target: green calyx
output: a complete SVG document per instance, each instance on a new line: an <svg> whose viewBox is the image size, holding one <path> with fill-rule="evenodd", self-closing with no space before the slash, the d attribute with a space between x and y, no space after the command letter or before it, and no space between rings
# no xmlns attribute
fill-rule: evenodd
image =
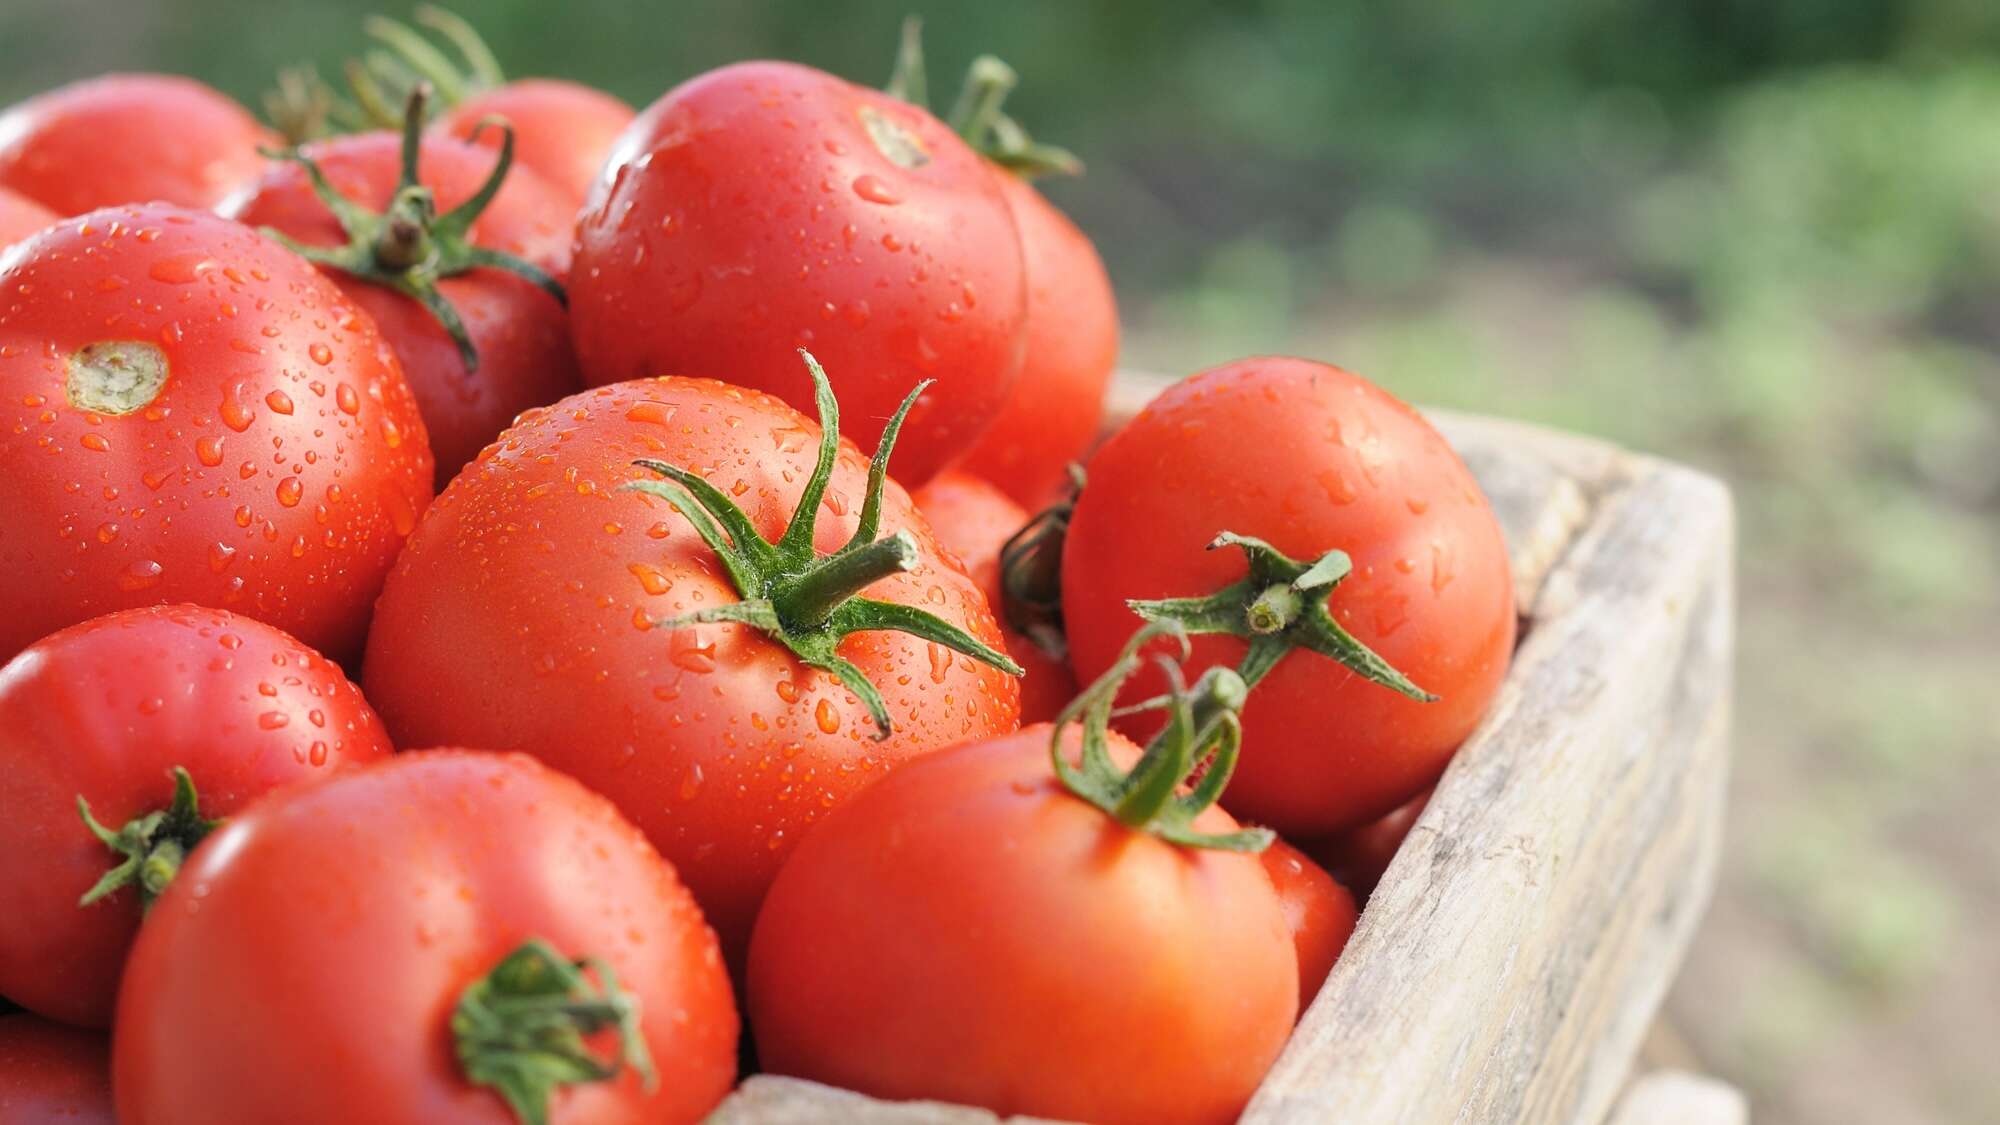
<svg viewBox="0 0 2000 1125"><path fill-rule="evenodd" d="M349 200L332 187L318 163L296 149L266 153L272 158L291 161L303 167L316 197L331 211L349 241L337 247L306 246L267 226L262 232L308 260L400 293L422 304L452 338L468 373L478 369L478 356L460 316L438 288L438 281L484 267L506 270L534 283L566 306L566 295L560 283L540 268L514 255L476 245L470 239L470 228L500 190L513 161L514 137L511 127L498 118L480 122L479 128L500 129L503 141L492 173L473 196L447 214L439 215L433 191L419 180L419 159L428 85L420 81L411 91L403 121L400 182L387 207L379 214Z"/></svg>
<svg viewBox="0 0 2000 1125"><path fill-rule="evenodd" d="M1010 625L1051 658L1061 660L1068 656L1061 597L1061 559L1070 519L1087 480L1083 466L1073 463L1069 466L1070 488L1065 498L1037 513L1005 542L1000 553L1001 610Z"/></svg>
<svg viewBox="0 0 2000 1125"><path fill-rule="evenodd" d="M611 1080L630 1065L650 1092L658 1083L657 1073L641 1029L639 999L621 988L610 966L598 959L567 960L545 939L532 938L507 955L493 970L469 984L461 993L449 1021L457 1057L468 1081L495 1089L523 1125L547 1125L552 1094L560 1086ZM619 1037L616 1052L606 1059L590 1051L585 1037L613 1028Z"/></svg>
<svg viewBox="0 0 2000 1125"><path fill-rule="evenodd" d="M1250 853L1262 852L1275 838L1268 829L1254 828L1223 834L1201 833L1192 828L1194 819L1220 797L1236 767L1241 740L1239 713L1250 689L1242 677L1227 667L1210 668L1189 689L1176 659L1156 658L1169 683L1169 694L1126 710L1165 709L1168 722L1129 771L1121 771L1108 752L1107 731L1119 689L1140 667L1142 648L1158 639L1175 641L1182 661L1189 655L1187 635L1177 623L1163 622L1142 627L1127 643L1118 660L1056 718L1051 743L1052 762L1059 779L1069 791L1132 828L1184 846ZM1080 720L1082 742L1078 763L1070 764L1063 745L1064 727ZM1199 766L1200 779L1182 790Z"/></svg>
<svg viewBox="0 0 2000 1125"><path fill-rule="evenodd" d="M1345 630L1328 611L1327 598L1352 569L1348 555L1335 549L1309 564L1295 561L1260 539L1224 532L1208 545L1210 550L1235 546L1245 551L1250 571L1246 578L1208 596L1128 601L1128 605L1147 622L1176 624L1190 634L1228 634L1248 641L1248 651L1236 670L1246 684L1254 686L1293 649L1304 649L1332 659L1366 679L1423 703L1439 698L1422 689Z"/></svg>
<svg viewBox="0 0 2000 1125"><path fill-rule="evenodd" d="M1027 178L1050 173L1081 174L1084 164L1068 150L1034 141L1020 123L1002 111L1003 102L1020 80L1013 68L993 55L981 55L972 62L946 123L977 152L1015 174ZM929 109L927 76L921 41L921 20L912 14L902 25L898 55L885 93L904 101Z"/></svg>
<svg viewBox="0 0 2000 1125"><path fill-rule="evenodd" d="M497 59L472 24L445 9L419 3L412 14L416 27L381 16L366 17L362 28L377 45L343 66L349 89L344 95L322 80L310 65L280 70L276 87L263 96L267 116L289 143L295 145L327 136L400 126L408 97L420 83L428 85L445 107L504 84L506 78ZM432 32L443 46L426 38L420 28ZM459 56L454 60L443 47L449 47Z"/></svg>
<svg viewBox="0 0 2000 1125"><path fill-rule="evenodd" d="M933 614L910 606L860 597L858 592L880 579L915 567L919 557L915 539L905 530L877 539L890 453L907 412L928 383L918 384L892 417L871 462L867 488L856 531L847 544L829 555L819 556L814 549L816 518L838 455L838 407L823 369L810 353L800 350L813 379L821 434L816 463L788 525L776 543L765 540L734 501L703 478L683 468L650 459L634 463L666 479L635 481L623 487L666 499L689 521L722 565L744 600L654 622L655 627L672 629L713 622L731 622L756 627L808 665L830 672L870 710L880 740L892 733L892 720L879 692L858 667L838 655L839 644L853 632L896 630L925 639L1017 676L1024 670L1006 655Z"/></svg>
<svg viewBox="0 0 2000 1125"><path fill-rule="evenodd" d="M90 906L128 886L137 886L142 910L148 910L176 875L189 853L222 822L200 816L196 790L188 771L176 765L172 771L176 790L169 806L130 820L114 832L96 820L82 794L77 797L78 811L88 831L122 859L81 896L78 906Z"/></svg>

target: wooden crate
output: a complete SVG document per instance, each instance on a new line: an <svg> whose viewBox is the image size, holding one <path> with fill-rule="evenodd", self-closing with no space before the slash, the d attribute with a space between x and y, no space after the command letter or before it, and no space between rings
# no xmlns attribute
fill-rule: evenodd
<svg viewBox="0 0 2000 1125"><path fill-rule="evenodd" d="M1733 513L1727 489L1709 476L1599 442L1521 424L1439 411L1430 414L1488 493L1508 538L1524 625L1511 673L1485 722L1462 748L1368 904L1350 944L1244 1115L1246 1125L1332 1121L1359 1123L1515 1122L1600 1124L1613 1110L1647 1031L1712 894L1727 782L1733 611ZM888 1103L802 1080L755 1075L715 1113L718 1125L992 1125L992 1113L937 1103ZM1161 384L1127 376L1113 393L1112 416L1127 417ZM1660 1091L1637 1084L1620 1118Z"/></svg>

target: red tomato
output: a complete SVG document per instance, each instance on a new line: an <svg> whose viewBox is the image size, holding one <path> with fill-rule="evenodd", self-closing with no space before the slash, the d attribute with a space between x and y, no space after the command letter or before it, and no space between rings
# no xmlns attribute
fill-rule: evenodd
<svg viewBox="0 0 2000 1125"><path fill-rule="evenodd" d="M1330 873L1365 899L1374 889L1428 803L1435 788L1427 788L1414 799L1378 820L1305 844L1306 851L1325 866Z"/></svg>
<svg viewBox="0 0 2000 1125"><path fill-rule="evenodd" d="M669 616L739 605L746 596L683 513L700 507L625 486L659 479L633 462L647 457L691 468L744 507L749 527L769 540L785 528L813 476L821 429L774 397L710 381L671 377L599 388L526 415L448 489L407 549L379 604L365 669L368 692L402 745L466 743L529 751L611 797L676 865L715 926L734 965L768 883L804 829L887 770L928 750L1014 728L1019 700L1010 677L936 642L901 632L860 632L838 643L838 655L880 689L895 730L884 742L854 686L811 666L760 628L722 622L656 627ZM911 568L868 585L871 598L932 611L989 646L1002 641L977 585L935 543L901 488L890 482L882 500L881 523L909 539ZM824 555L850 541L865 503L868 465L843 442L808 542Z"/></svg>
<svg viewBox="0 0 2000 1125"><path fill-rule="evenodd" d="M0 659L59 628L123 607L183 601L228 608L262 620L339 659L358 652L379 585L431 494L432 464L421 420L399 367L369 320L305 262L235 223L204 213L151 205L98 211L19 243L0 260L0 570Z"/></svg>
<svg viewBox="0 0 2000 1125"><path fill-rule="evenodd" d="M903 767L833 814L805 839L779 875L757 922L749 959L748 1008L764 1068L892 1099L935 1099L984 1107L996 1113L1110 1123L1234 1122L1290 1033L1298 1004L1298 958L1272 881L1255 855L1186 843L1191 833L1230 847L1258 847L1221 809L1174 797L1173 781L1208 754L1209 737L1185 740L1154 793L1179 815L1144 808L1127 821L1115 793L1072 782L1080 757L1085 780L1117 790L1116 771L1137 759L1139 750L1112 734L1109 743L1064 731L1071 775L1051 768L1052 726L1037 724L1010 735L955 747ZM1226 778L1232 745L1216 750L1217 770ZM1092 687L1107 712L1111 692Z"/></svg>
<svg viewBox="0 0 2000 1125"><path fill-rule="evenodd" d="M1002 608L1000 551L1010 537L1028 521L1029 514L993 484L960 470L946 470L911 496L941 544L956 555L981 588L999 623L1008 653L1027 671L1021 679L1021 718L1024 723L1049 722L1076 696L1077 685L1065 661L1052 657L1009 625Z"/></svg>
<svg viewBox="0 0 2000 1125"><path fill-rule="evenodd" d="M1299 1009L1303 1015L1341 954L1358 921L1358 910L1353 897L1340 883L1298 849L1277 839L1260 856L1273 885L1295 944L1299 973Z"/></svg>
<svg viewBox="0 0 2000 1125"><path fill-rule="evenodd" d="M119 1005L113 1064L119 1118L126 1125L231 1122L510 1123L520 1120L485 1077L510 1036L526 1034L499 1002L541 993L567 995L576 1014L518 1047L548 1066L561 1056L613 1064L614 1074L532 1093L555 1123L694 1122L715 1106L735 1081L738 1020L714 936L673 871L604 798L522 756L444 751L406 755L318 786L291 789L254 804L218 831L158 903L134 947ZM561 1055L549 1048L565 1033L573 1038Z"/></svg>
<svg viewBox="0 0 2000 1125"><path fill-rule="evenodd" d="M451 137L472 141L483 120L496 116L512 124L517 138L517 159L561 194L572 214L581 207L616 140L636 115L630 105L611 95L583 84L559 79L523 79L471 95L439 116L433 128ZM475 139L491 148L499 144L498 134L489 127Z"/></svg>
<svg viewBox="0 0 2000 1125"><path fill-rule="evenodd" d="M380 264L384 250L364 252L372 278L329 266L327 272L354 303L368 312L400 359L430 434L440 489L522 410L550 403L581 386L562 304L532 281L502 268L479 268L435 281L436 290L462 320L478 367L471 371L453 338L433 312L407 294L385 286L384 279L403 276L403 268ZM470 226L469 244L510 254L556 276L565 271L574 205L532 173L516 167L508 170L498 192ZM347 247L350 237L315 193L304 169L295 162L272 162L261 178L221 206L222 213L252 226L272 228L302 244L315 247ZM300 154L318 164L336 193L373 212L388 209L401 181L401 138L392 132L372 132L306 145ZM436 212L445 215L474 197L494 169L493 157L477 148L442 136L423 140L419 161L420 183L431 191Z"/></svg>
<svg viewBox="0 0 2000 1125"><path fill-rule="evenodd" d="M1252 649L1245 640L1266 596L1292 602L1289 626L1277 615L1261 622L1276 629L1257 651L1277 658L1254 688L1243 716L1246 751L1225 803L1239 815L1299 836L1338 830L1381 816L1432 783L1486 710L1508 666L1516 626L1508 561L1499 526L1471 475L1434 429L1410 408L1356 375L1300 359L1259 357L1192 376L1165 392L1096 453L1068 531L1063 560L1063 609L1078 677L1099 675L1142 622L1126 600L1222 597L1234 631L1196 636L1193 669L1242 664ZM1299 566L1282 566L1261 552L1257 582L1246 582L1246 553L1235 546L1205 551L1224 532L1260 537ZM1352 572L1327 582L1337 560L1312 578L1295 572L1335 551L1346 552ZM1384 685L1394 676L1381 662L1440 699L1423 703ZM1131 685L1132 700L1158 694L1163 683L1151 668ZM1346 668L1319 652L1357 644L1366 648ZM1157 722L1143 714L1124 721L1135 732Z"/></svg>
<svg viewBox="0 0 2000 1125"><path fill-rule="evenodd" d="M579 222L571 288L573 329L586 380L601 383L667 373L711 376L774 393L803 408L813 399L791 349L808 346L833 370L857 440L872 445L903 395L922 377L938 381L911 411L900 451L899 479L916 486L963 453L1000 408L1021 364L1026 301L1020 241L997 173L927 111L807 67L753 61L712 71L672 90L640 115L619 141Z"/></svg>
<svg viewBox="0 0 2000 1125"><path fill-rule="evenodd" d="M1105 267L1088 237L1023 178L1007 174L1000 177L1020 232L1028 279L1027 346L1022 368L1012 393L985 434L975 444L961 466L998 485L1022 505L1032 509L1046 505L1065 483L1068 464L1082 459L1099 434L1104 396L1118 358L1119 330L1115 298Z"/></svg>
<svg viewBox="0 0 2000 1125"><path fill-rule="evenodd" d="M122 611L66 629L29 648L0 671L0 808L0 851L9 856L0 878L0 993L48 1017L89 1026L108 1026L124 957L158 879L171 878L179 857L203 835L194 819L224 817L265 791L389 754L393 750L377 717L339 668L275 629L223 611L171 605ZM77 810L80 796L97 822L114 829L174 803L176 766L187 770L198 797L199 818L171 817L131 850L149 865L135 872L139 882L83 907L78 901L122 859L91 833Z"/></svg>
<svg viewBox="0 0 2000 1125"><path fill-rule="evenodd" d="M58 217L55 213L16 192L0 187L0 250L37 232L57 221Z"/></svg>
<svg viewBox="0 0 2000 1125"><path fill-rule="evenodd" d="M103 1034L59 1025L26 1014L0 1015L0 1125L116 1125L109 1080L109 1043Z"/></svg>
<svg viewBox="0 0 2000 1125"><path fill-rule="evenodd" d="M192 79L156 74L112 74L67 85L17 104L0 113L0 187L11 189L66 217L102 207L158 201L193 208L210 208L237 186L255 175L262 164L257 148L277 141L246 110L217 91Z"/></svg>

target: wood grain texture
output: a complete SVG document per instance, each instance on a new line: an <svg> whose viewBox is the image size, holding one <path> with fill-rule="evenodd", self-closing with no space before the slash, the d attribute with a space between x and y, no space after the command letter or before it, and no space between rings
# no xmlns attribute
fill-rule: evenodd
<svg viewBox="0 0 2000 1125"><path fill-rule="evenodd" d="M1661 1070L1642 1075L1629 1086L1609 1121L1609 1125L1747 1125L1749 1118L1748 1103L1741 1091L1725 1083L1703 1076L1675 1070Z"/></svg>
<svg viewBox="0 0 2000 1125"><path fill-rule="evenodd" d="M1354 938L1243 1119L1251 1125L1297 1122L1604 1122L1712 891L1727 774L1734 529L1727 491L1712 479L1596 441L1496 419L1429 411L1487 492L1508 539L1525 629L1514 667L1489 717L1460 753L1367 907ZM732 1125L785 1125L803 1121L883 1125L996 1125L992 1113L933 1103L885 1103L800 1080L761 1076L749 1079L712 1119ZM1162 384L1121 377L1111 399L1114 418L1128 417Z"/></svg>

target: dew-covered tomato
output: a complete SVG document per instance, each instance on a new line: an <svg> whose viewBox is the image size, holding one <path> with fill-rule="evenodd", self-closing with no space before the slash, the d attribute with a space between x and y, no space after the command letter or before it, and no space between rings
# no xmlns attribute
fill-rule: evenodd
<svg viewBox="0 0 2000 1125"><path fill-rule="evenodd" d="M1119 341L1118 312L1108 274L1092 242L1032 185L1016 175L1002 175L1002 183L1021 236L1028 280L1027 344L1021 372L1007 401L962 463L962 467L998 485L1021 504L1032 509L1046 505L1063 485L1068 464L1082 459L1098 435L1105 394L1117 361Z"/></svg>
<svg viewBox="0 0 2000 1125"><path fill-rule="evenodd" d="M108 1026L124 958L141 916L212 822L274 787L323 778L348 765L385 756L393 749L376 715L338 667L274 628L226 612L185 605L130 609L70 627L28 648L0 671L0 828L0 902L0 993L45 1016L85 1026ZM80 797L97 826L127 833L114 844L98 836L79 812ZM184 808L176 771L185 771L196 806Z"/></svg>
<svg viewBox="0 0 2000 1125"><path fill-rule="evenodd" d="M1026 670L1021 679L1021 719L1023 723L1050 722L1075 696L1077 686L1066 662L1049 655L1009 623L1002 607L1001 548L1029 521L1029 513L994 485L965 471L945 470L911 496L941 544L956 555L981 588L1000 625L1009 655Z"/></svg>
<svg viewBox="0 0 2000 1125"><path fill-rule="evenodd" d="M273 162L259 179L221 206L222 213L249 225L274 230L323 267L354 303L368 312L400 360L426 422L441 488L522 410L551 403L581 386L556 281L566 269L575 206L531 171L511 166L511 149L499 161L480 148L440 135L422 140L414 180L403 166L403 137L391 132L371 132L306 145L290 160ZM413 98L407 128L420 128L423 100ZM324 173L322 189L308 175L308 163ZM490 179L500 184L489 200L481 196ZM328 196L349 216L338 222Z"/></svg>
<svg viewBox="0 0 2000 1125"><path fill-rule="evenodd" d="M1353 896L1326 871L1297 849L1281 840L1275 840L1260 856L1275 889L1294 942L1299 970L1299 1006L1301 1015L1317 994L1351 936L1359 915Z"/></svg>
<svg viewBox="0 0 2000 1125"><path fill-rule="evenodd" d="M804 66L752 61L714 70L677 87L640 114L619 141L579 221L571 289L573 330L586 379L597 384L660 374L703 375L774 393L804 409L813 393L791 351L808 347L833 371L857 441L871 445L905 393L922 378L937 381L909 413L898 475L913 487L965 452L1004 401L1021 365L1026 301L1020 240L997 173L928 111Z"/></svg>
<svg viewBox="0 0 2000 1125"><path fill-rule="evenodd" d="M117 1125L110 1088L109 1043L105 1034L61 1025L26 1014L0 1015L0 1125Z"/></svg>
<svg viewBox="0 0 2000 1125"><path fill-rule="evenodd" d="M17 193L0 187L0 250L54 223L58 217L54 212Z"/></svg>
<svg viewBox="0 0 2000 1125"><path fill-rule="evenodd" d="M431 128L458 139L497 147L498 135L491 127L481 130L481 123L495 117L509 123L516 133L518 162L534 172L562 195L572 213L581 207L616 140L635 117L634 109L623 100L590 86L562 79L533 78L516 80L466 97L441 114Z"/></svg>
<svg viewBox="0 0 2000 1125"><path fill-rule="evenodd" d="M1000 662L1000 635L977 586L934 540L899 485L870 490L870 466L855 449L772 396L707 380L668 377L603 387L527 414L447 489L404 553L378 607L363 682L400 745L471 744L528 751L613 798L674 864L702 904L735 964L769 880L807 827L896 764L943 745L1013 729L1019 710L1013 678L966 654Z"/></svg>
<svg viewBox="0 0 2000 1125"><path fill-rule="evenodd" d="M0 575L0 659L60 628L119 608L184 601L230 609L266 621L338 659L357 654L382 579L432 493L432 464L421 419L399 366L367 317L306 262L244 227L207 213L147 205L107 209L54 226L0 255Z"/></svg>
<svg viewBox="0 0 2000 1125"><path fill-rule="evenodd" d="M438 750L406 755L320 784L271 794L220 828L155 905L135 945L119 1000L113 1062L117 1108L123 1125L210 1125L219 1121L397 1125L545 1121L557 1125L670 1125L700 1121L735 1081L738 1017L714 936L670 866L603 797L523 756Z"/></svg>
<svg viewBox="0 0 2000 1125"><path fill-rule="evenodd" d="M1062 556L1062 602L1074 667L1080 678L1100 674L1146 617L1179 619L1196 632L1194 668L1231 665L1255 686L1243 715L1246 750L1225 802L1238 815L1302 837L1337 830L1381 816L1432 783L1487 709L1508 665L1516 627L1508 558L1497 521L1471 475L1438 433L1412 409L1361 378L1328 365L1290 358L1256 358L1205 371L1168 389L1094 454ZM1150 668L1132 684L1131 701L1159 694L1162 681ZM1158 720L1141 714L1120 721L1128 731L1142 732Z"/></svg>
<svg viewBox="0 0 2000 1125"><path fill-rule="evenodd" d="M757 921L749 959L747 1007L764 1068L892 1099L934 1099L983 1107L998 1114L1146 1125L1234 1122L1291 1031L1298 1003L1297 954L1273 885L1254 851L1270 839L1212 806L1212 785L1178 796L1175 782L1214 752L1213 775L1225 779L1236 751L1231 705L1241 702L1241 681L1223 669L1178 699L1193 719L1171 727L1145 754L1102 727L1116 684L1091 686L1084 733L1063 725L1065 770L1051 762L1057 728L1044 724L931 754L877 783L813 830L781 872Z"/></svg>
<svg viewBox="0 0 2000 1125"><path fill-rule="evenodd" d="M258 148L276 141L243 107L206 85L184 77L153 74L111 74L70 84L34 97L0 112L0 184L66 217L103 207L159 201L194 208L210 208L262 166Z"/></svg>

